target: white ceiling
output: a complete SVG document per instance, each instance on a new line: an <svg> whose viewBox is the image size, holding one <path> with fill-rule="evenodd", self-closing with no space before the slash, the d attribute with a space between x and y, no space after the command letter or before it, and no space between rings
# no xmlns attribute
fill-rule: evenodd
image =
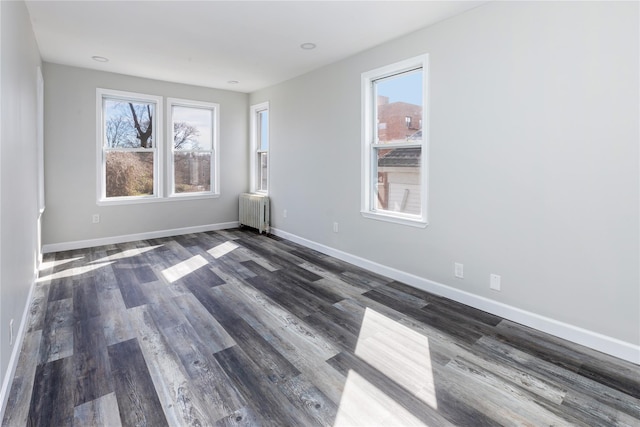
<svg viewBox="0 0 640 427"><path fill-rule="evenodd" d="M44 61L156 79L245 92L250 92L287 80L478 6L486 1L87 1L34 1L26 0L38 44ZM302 50L300 44L314 42L318 47L313 50ZM101 63L91 60L92 55L109 58L109 62ZM239 84L229 84L233 79Z"/></svg>

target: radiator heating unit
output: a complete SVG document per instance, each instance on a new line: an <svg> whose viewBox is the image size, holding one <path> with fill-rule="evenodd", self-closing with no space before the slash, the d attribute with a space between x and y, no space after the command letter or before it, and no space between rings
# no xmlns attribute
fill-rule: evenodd
<svg viewBox="0 0 640 427"><path fill-rule="evenodd" d="M258 229L261 234L264 231L269 234L269 197L265 195L246 193L241 193L239 199L239 224Z"/></svg>

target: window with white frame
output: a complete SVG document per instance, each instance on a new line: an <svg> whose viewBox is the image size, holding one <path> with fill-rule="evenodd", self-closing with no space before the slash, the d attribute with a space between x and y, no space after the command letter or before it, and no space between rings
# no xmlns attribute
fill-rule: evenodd
<svg viewBox="0 0 640 427"><path fill-rule="evenodd" d="M269 102L252 105L250 110L251 120L251 143L252 147L251 164L251 192L262 192L266 193L268 189L269 138Z"/></svg>
<svg viewBox="0 0 640 427"><path fill-rule="evenodd" d="M219 108L218 104L168 98L168 121L169 127L168 134L171 138L169 161L169 176L170 196L212 195L218 193L219 160L218 151L218 116Z"/></svg>
<svg viewBox="0 0 640 427"><path fill-rule="evenodd" d="M427 183L428 127L423 130L423 124L428 124L427 115L428 87L428 54L420 56L363 73L361 78L362 90L362 163L363 167L362 192L362 213L365 217L389 221L413 226L424 227L427 223Z"/></svg>
<svg viewBox="0 0 640 427"><path fill-rule="evenodd" d="M174 197L216 197L219 193L219 158L218 151L219 129L219 105L214 103L167 98L167 137L163 140L163 97L97 88L98 172L98 204L136 203L165 200Z"/></svg>
<svg viewBox="0 0 640 427"><path fill-rule="evenodd" d="M98 187L99 202L142 201L157 198L161 193L161 130L159 125L162 121L162 98L157 96L102 89L97 89L98 141L100 145L98 167L99 174Z"/></svg>

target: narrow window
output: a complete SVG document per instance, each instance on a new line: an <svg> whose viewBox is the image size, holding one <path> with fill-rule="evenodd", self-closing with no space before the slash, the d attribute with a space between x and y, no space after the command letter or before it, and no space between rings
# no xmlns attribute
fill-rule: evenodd
<svg viewBox="0 0 640 427"><path fill-rule="evenodd" d="M171 140L170 161L170 196L193 196L212 195L218 193L217 173L218 169L217 140L218 104L175 99L168 98L168 111Z"/></svg>
<svg viewBox="0 0 640 427"><path fill-rule="evenodd" d="M426 171L427 159L427 129L423 129L423 123L428 123L426 107L427 95L427 75L428 59L425 55L362 74L363 112L363 141L362 148L363 164L362 213L366 217L422 227L427 225L427 175Z"/></svg>
<svg viewBox="0 0 640 427"><path fill-rule="evenodd" d="M251 191L267 193L269 181L268 179L269 149L269 104L267 102L251 106L251 137L252 147L251 170Z"/></svg>
<svg viewBox="0 0 640 427"><path fill-rule="evenodd" d="M162 97L125 92L97 89L98 108L99 154L99 202L113 202L122 201L127 202L156 198L160 195L160 182L161 166L159 158L160 133L159 124L163 122L161 117L162 105Z"/></svg>

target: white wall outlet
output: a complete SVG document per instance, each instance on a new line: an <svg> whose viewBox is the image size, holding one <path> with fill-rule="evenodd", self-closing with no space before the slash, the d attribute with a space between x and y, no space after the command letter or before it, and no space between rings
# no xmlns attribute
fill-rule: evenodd
<svg viewBox="0 0 640 427"><path fill-rule="evenodd" d="M334 222L333 225L333 231L334 233L338 233L339 229L339 227L338 222Z"/></svg>
<svg viewBox="0 0 640 427"><path fill-rule="evenodd" d="M9 344L10 346L13 345L14 335L13 329L14 319L11 319L10 322L10 342Z"/></svg>
<svg viewBox="0 0 640 427"><path fill-rule="evenodd" d="M497 291L501 291L501 276L496 274L490 274L490 289Z"/></svg>
<svg viewBox="0 0 640 427"><path fill-rule="evenodd" d="M464 268L462 263L455 262L454 265L454 276L461 279L464 278Z"/></svg>
<svg viewBox="0 0 640 427"><path fill-rule="evenodd" d="M283 217L286 218L287 218L287 211L285 208L283 211Z"/></svg>
<svg viewBox="0 0 640 427"><path fill-rule="evenodd" d="M100 215L98 214L93 214L92 217L92 223L96 224L100 222Z"/></svg>

